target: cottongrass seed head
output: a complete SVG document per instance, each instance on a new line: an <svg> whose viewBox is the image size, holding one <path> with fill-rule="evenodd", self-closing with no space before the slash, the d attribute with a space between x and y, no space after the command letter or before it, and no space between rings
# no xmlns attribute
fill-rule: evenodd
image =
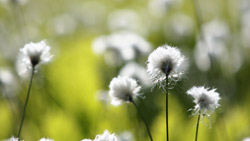
<svg viewBox="0 0 250 141"><path fill-rule="evenodd" d="M54 141L54 140L47 138L42 138L38 141Z"/></svg>
<svg viewBox="0 0 250 141"><path fill-rule="evenodd" d="M14 137L13 135L11 138L3 140L4 141L21 141L19 139Z"/></svg>
<svg viewBox="0 0 250 141"><path fill-rule="evenodd" d="M150 77L154 84L160 83L164 81L166 79L166 75L168 75L168 78L171 80L175 80L177 81L182 75L184 70L183 69L182 65L185 59L185 57L183 56L178 48L167 46L169 45L163 45L165 46L161 46L156 49L149 55L147 63L147 71Z"/></svg>
<svg viewBox="0 0 250 141"><path fill-rule="evenodd" d="M193 110L194 113L193 114L195 115L208 116L214 112L214 110L220 106L220 104L218 103L221 98L220 99L219 93L216 92L216 89L214 89L208 90L210 89L203 87L205 86L197 87L193 86L195 87L193 87L187 91L187 94L192 96L194 98L193 102L196 104Z"/></svg>
<svg viewBox="0 0 250 141"><path fill-rule="evenodd" d="M37 69L37 68L40 64L44 64L49 62L52 58L53 57L50 53L50 48L46 43L44 40L37 43L33 43L33 42L27 44L26 43L24 47L20 49L20 54L18 58L17 64L17 68L20 75L24 74L33 68Z"/></svg>
<svg viewBox="0 0 250 141"><path fill-rule="evenodd" d="M109 86L110 89L109 94L111 98L111 104L115 106L122 104L122 102L131 102L139 96L140 96L139 92L141 88L138 84L136 80L133 79L128 77L123 77L119 76L117 77L112 79Z"/></svg>
<svg viewBox="0 0 250 141"><path fill-rule="evenodd" d="M94 140L88 139L84 139L81 141L118 141L118 140L115 134L110 134L108 130L105 130L103 134L101 135L97 135Z"/></svg>

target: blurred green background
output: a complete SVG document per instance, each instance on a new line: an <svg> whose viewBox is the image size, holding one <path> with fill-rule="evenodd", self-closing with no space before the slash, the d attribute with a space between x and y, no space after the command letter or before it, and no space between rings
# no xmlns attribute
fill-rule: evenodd
<svg viewBox="0 0 250 141"><path fill-rule="evenodd" d="M5 95L3 91L4 87L1 83L0 108L0 139L6 139L17 135L22 110L28 87L28 79L23 79L16 73L16 61L19 48L32 41L37 42L44 39L51 47L51 51L54 55L52 62L40 67L34 79L21 138L27 140L38 140L43 137L49 138L59 141L80 140L86 138L94 139L97 134L102 134L105 128L119 136L133 136L128 140L143 141L148 140L146 129L137 114L133 106L125 103L121 106L115 107L111 105L109 101L101 100L97 92L101 90L108 90L109 82L118 75L120 70L127 62L114 66L110 65L105 61L104 56L95 54L92 48L93 40L102 35L109 35L123 30L136 33L151 43L153 48L166 44L180 48L183 54L188 58L186 66L187 70L183 78L171 87L169 98L169 106L170 140L176 141L194 140L197 116L192 116L188 110L193 107L192 98L186 95L186 91L193 86L205 86L217 89L222 98L220 102L221 105L210 118L212 128L208 127L209 122L206 117L200 127L198 140L207 141L231 141L237 141L250 136L250 85L249 81L250 75L250 0L244 0L117 0L9 0L0 0L0 68L9 70L15 75L15 84L8 85L15 90L11 96ZM142 92L146 97L137 101L142 112L149 124L155 141L161 141L166 140L165 130L165 92L157 86L153 88L143 88ZM197 47L198 41L211 32L215 35L216 44L212 44L207 56L206 49ZM213 21L221 23L219 27L204 28ZM146 68L147 54L137 62ZM194 2L197 4L195 9Z"/></svg>

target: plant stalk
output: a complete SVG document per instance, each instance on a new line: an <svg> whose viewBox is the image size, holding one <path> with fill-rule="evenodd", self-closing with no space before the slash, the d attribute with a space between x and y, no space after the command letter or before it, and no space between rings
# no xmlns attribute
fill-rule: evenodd
<svg viewBox="0 0 250 141"><path fill-rule="evenodd" d="M166 129L167 141L169 141L169 134L168 121L168 73L166 76Z"/></svg>
<svg viewBox="0 0 250 141"><path fill-rule="evenodd" d="M200 119L200 114L199 112L197 123L196 132L195 141L199 140L198 139L198 132Z"/></svg>
<svg viewBox="0 0 250 141"><path fill-rule="evenodd" d="M138 112L138 113L143 121L147 129L148 134L151 141L153 141L153 139L148 125L146 121L142 115L139 109L139 108L136 103L132 100L131 101L136 108Z"/></svg>
<svg viewBox="0 0 250 141"><path fill-rule="evenodd" d="M23 124L25 117L26 108L28 103L30 92L32 84L32 82L34 74L34 67L32 67L32 70L30 80L27 94L24 106L22 114L21 121L19 129L17 138L19 139L21 134Z"/></svg>

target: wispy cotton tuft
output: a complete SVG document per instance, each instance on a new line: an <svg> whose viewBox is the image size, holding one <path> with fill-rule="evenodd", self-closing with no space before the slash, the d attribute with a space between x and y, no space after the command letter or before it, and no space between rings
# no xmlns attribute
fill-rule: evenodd
<svg viewBox="0 0 250 141"><path fill-rule="evenodd" d="M109 86L110 89L109 94L111 98L111 104L115 106L122 104L122 102L130 102L137 98L139 96L140 96L139 92L141 88L134 79L127 77L123 77L119 76L117 77L112 79Z"/></svg>
<svg viewBox="0 0 250 141"><path fill-rule="evenodd" d="M101 135L97 135L94 140L88 139L84 139L81 141L117 141L118 140L115 134L110 134L108 130L105 130L103 134Z"/></svg>
<svg viewBox="0 0 250 141"><path fill-rule="evenodd" d="M174 47L171 47L167 45L165 45L159 47L150 54L148 58L147 69L147 71L151 79L155 84L159 82L161 82L166 79L166 75L168 75L169 78L173 80L178 80L182 75L184 70L183 69L182 65L185 59L185 57L181 54L180 50Z"/></svg>
<svg viewBox="0 0 250 141"><path fill-rule="evenodd" d="M15 136L11 137L10 139L3 140L6 141L19 141L19 139L14 137Z"/></svg>
<svg viewBox="0 0 250 141"><path fill-rule="evenodd" d="M17 64L17 68L20 75L24 74L30 70L31 70L33 66L36 70L40 64L44 64L49 62L52 58L53 57L50 53L50 48L46 43L45 41L41 41L37 43L34 43L32 42L27 44L22 48L20 50L20 54L18 58Z"/></svg>
<svg viewBox="0 0 250 141"><path fill-rule="evenodd" d="M220 99L219 93L216 92L216 89L209 90L209 89L202 86L203 87L193 87L187 91L187 94L192 96L194 98L193 102L196 104L193 110L194 112L194 114L200 114L201 116L205 115L209 116L210 114L214 112L214 110L220 106L220 104L218 103L221 98Z"/></svg>
<svg viewBox="0 0 250 141"><path fill-rule="evenodd" d="M54 140L47 138L43 138L38 141L54 141Z"/></svg>

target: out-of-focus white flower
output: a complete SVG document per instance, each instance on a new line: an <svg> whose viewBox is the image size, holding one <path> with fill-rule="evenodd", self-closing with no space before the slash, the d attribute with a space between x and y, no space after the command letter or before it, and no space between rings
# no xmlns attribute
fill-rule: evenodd
<svg viewBox="0 0 250 141"><path fill-rule="evenodd" d="M198 40L194 52L196 64L200 70L204 71L208 71L210 68L212 63L211 61L211 57L219 61L223 62L224 60L228 60L229 56L229 52L227 48L227 44L226 44L229 38L229 29L227 24L222 21L216 20L215 20L202 25L202 27L201 40Z"/></svg>
<svg viewBox="0 0 250 141"><path fill-rule="evenodd" d="M10 139L3 140L6 141L19 141L19 139L14 137L15 136L11 137Z"/></svg>
<svg viewBox="0 0 250 141"><path fill-rule="evenodd" d="M111 98L111 103L112 105L117 106L121 104L123 102L130 102L137 98L139 96L140 96L139 92L141 88L134 79L127 77L123 77L119 76L117 77L112 79L109 86L110 89L109 94Z"/></svg>
<svg viewBox="0 0 250 141"><path fill-rule="evenodd" d="M115 134L110 134L108 130L105 130L103 134L101 135L97 135L93 141L117 141L118 140ZM81 141L91 141L91 139L84 139Z"/></svg>
<svg viewBox="0 0 250 141"><path fill-rule="evenodd" d="M118 135L118 140L121 141L133 141L134 140L133 137L132 133L128 131L126 131L122 132L122 133Z"/></svg>
<svg viewBox="0 0 250 141"><path fill-rule="evenodd" d="M113 31L117 31L121 30L132 31L138 32L144 34L145 34L145 26L147 26L144 22L143 24L142 19L141 17L136 11L129 9L123 9L121 10L117 10L109 14L108 19L108 25L110 30Z"/></svg>
<svg viewBox="0 0 250 141"><path fill-rule="evenodd" d="M124 76L133 78L139 82L137 83L139 83L144 86L151 86L152 84L145 68L138 64L134 62L129 62L131 63L126 64L121 70L119 74L120 76Z"/></svg>
<svg viewBox="0 0 250 141"><path fill-rule="evenodd" d="M29 1L27 0L0 0L0 2L5 3L10 3L11 2L15 4L24 5Z"/></svg>
<svg viewBox="0 0 250 141"><path fill-rule="evenodd" d="M188 16L184 14L180 13L172 15L169 21L166 21L164 28L164 33L166 37L167 38L173 41L178 42L187 40L187 38L189 38L193 35L194 31L194 24L191 18Z"/></svg>
<svg viewBox="0 0 250 141"><path fill-rule="evenodd" d="M54 141L54 140L47 138L43 138L38 141Z"/></svg>
<svg viewBox="0 0 250 141"><path fill-rule="evenodd" d="M193 87L187 91L187 94L192 96L194 98L193 102L196 104L193 110L194 114L200 114L201 116L206 115L208 116L214 112L214 110L220 106L220 104L218 103L221 98L220 99L219 93L216 92L216 89L209 90L208 88L202 87L195 87L195 86Z"/></svg>
<svg viewBox="0 0 250 141"><path fill-rule="evenodd" d="M196 44L196 46L194 52L195 62L198 68L203 71L208 71L212 66L212 64L219 64L220 67L224 74L231 74L237 72L240 68L243 62L243 57L241 49L238 45L238 40L234 36L230 37L231 34L228 26L225 22L218 20L214 20L203 25L202 28L202 37Z"/></svg>
<svg viewBox="0 0 250 141"><path fill-rule="evenodd" d="M148 54L151 50L151 45L139 35L129 32L117 32L119 33L115 33L108 36L102 36L96 39L93 43L93 51L97 54L104 54L106 60L108 64L115 65L120 64L121 62L133 60L137 57L148 55Z"/></svg>
<svg viewBox="0 0 250 141"><path fill-rule="evenodd" d="M245 138L241 141L250 141L250 137L246 137L248 138Z"/></svg>
<svg viewBox="0 0 250 141"><path fill-rule="evenodd" d="M248 32L250 29L250 2L247 0L242 0L241 2L242 8L240 16L241 14L241 36L240 38L243 45L243 47L250 48L250 42L249 37L250 39L250 33Z"/></svg>
<svg viewBox="0 0 250 141"><path fill-rule="evenodd" d="M93 141L90 139L82 139L84 140L80 140L83 141Z"/></svg>
<svg viewBox="0 0 250 141"><path fill-rule="evenodd" d="M108 103L110 99L109 98L108 91L104 90L100 90L96 92L96 96L97 100L98 100L104 103L105 104L107 104Z"/></svg>
<svg viewBox="0 0 250 141"><path fill-rule="evenodd" d="M56 17L50 21L49 20L48 27L48 32L56 35L66 35L71 34L75 31L77 24L77 23L73 16L71 15L65 14L61 14L63 15L60 15Z"/></svg>
<svg viewBox="0 0 250 141"><path fill-rule="evenodd" d="M16 95L17 89L18 89L17 80L14 75L10 70L3 68L1 68L0 71L0 88L1 92L3 95L4 96L8 97L12 97Z"/></svg>
<svg viewBox="0 0 250 141"><path fill-rule="evenodd" d="M37 43L34 43L32 42L27 44L22 48L20 50L20 56L18 57L17 64L17 69L20 75L22 75L29 71L30 70L31 70L33 66L36 70L40 64L44 64L49 62L52 58L53 57L50 53L50 47L44 42L46 41L41 41Z"/></svg>
<svg viewBox="0 0 250 141"><path fill-rule="evenodd" d="M171 47L167 45L165 45L159 47L150 54L148 58L147 69L147 71L151 79L155 84L159 82L161 82L166 79L166 75L168 75L169 78L174 80L180 78L183 73L183 68L180 66L182 65L185 58L181 53L180 50L174 47Z"/></svg>
<svg viewBox="0 0 250 141"><path fill-rule="evenodd" d="M161 17L168 12L168 11L171 7L180 5L182 1L183 0L150 0L148 5L149 9L149 10L152 14L153 16L157 17Z"/></svg>

